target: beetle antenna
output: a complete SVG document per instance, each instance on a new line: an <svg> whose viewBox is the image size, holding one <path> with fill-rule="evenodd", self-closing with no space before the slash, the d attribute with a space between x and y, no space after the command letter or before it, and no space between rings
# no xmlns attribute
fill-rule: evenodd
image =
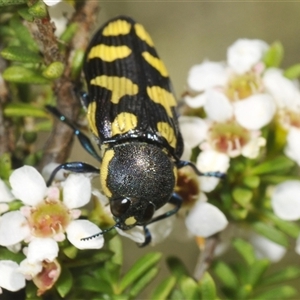
<svg viewBox="0 0 300 300"><path fill-rule="evenodd" d="M104 234L105 233L110 231L115 228L117 224L115 224L115 225L102 231L98 233L85 238L79 239L82 241L86 241L99 237L99 236Z"/></svg>

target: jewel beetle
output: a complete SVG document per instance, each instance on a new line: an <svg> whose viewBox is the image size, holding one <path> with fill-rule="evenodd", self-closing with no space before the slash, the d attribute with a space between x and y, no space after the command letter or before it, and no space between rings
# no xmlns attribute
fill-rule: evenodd
<svg viewBox="0 0 300 300"><path fill-rule="evenodd" d="M105 23L93 37L87 50L84 67L84 73L88 89L88 93L83 98L90 129L96 139L100 149L100 156L96 152L88 138L80 131L54 107L46 108L68 125L72 127L84 148L100 162L100 168L81 162L72 162L63 164L55 169L48 183L52 181L56 173L61 169L76 172L90 172L100 174L100 181L103 193L109 198L110 208L116 223L112 228L117 227L123 230L128 230L138 225L143 226L145 233L145 241L141 246L147 245L151 240L151 235L147 225L175 214L180 208L183 199L174 191L178 169L188 165L199 175L222 177L223 173L217 172L202 173L190 162L180 160L183 150L183 140L179 129L176 103L168 73L164 64L158 56L151 38L142 25L125 16L120 16ZM154 212L167 203L173 204L174 208L168 212L153 218ZM110 228L86 239L95 237L111 229Z"/></svg>

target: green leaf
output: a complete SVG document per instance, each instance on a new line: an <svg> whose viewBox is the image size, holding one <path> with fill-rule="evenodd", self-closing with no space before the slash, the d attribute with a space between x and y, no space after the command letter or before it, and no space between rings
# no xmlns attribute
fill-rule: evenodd
<svg viewBox="0 0 300 300"><path fill-rule="evenodd" d="M232 195L234 200L243 207L246 208L249 204L253 196L253 192L250 190L245 188L235 187L233 190Z"/></svg>
<svg viewBox="0 0 300 300"><path fill-rule="evenodd" d="M208 272L206 272L199 283L202 299L208 299L210 300L217 299L216 291L216 287L214 282L212 278Z"/></svg>
<svg viewBox="0 0 300 300"><path fill-rule="evenodd" d="M121 292L125 290L129 285L133 283L149 269L156 265L161 258L162 254L157 252L152 252L154 253L149 253L140 258L123 277L120 283L120 287L119 288Z"/></svg>
<svg viewBox="0 0 300 300"><path fill-rule="evenodd" d="M273 300L278 299L280 300L285 299L289 299L292 297L293 297L298 294L297 290L294 288L290 286L286 285L282 286L273 287L268 291L255 295L255 300L264 300L269 299Z"/></svg>
<svg viewBox="0 0 300 300"><path fill-rule="evenodd" d="M266 213L266 215L276 226L279 229L283 232L296 239L299 235L300 231L299 225L295 223L288 221L283 220L276 216L272 213Z"/></svg>
<svg viewBox="0 0 300 300"><path fill-rule="evenodd" d="M152 268L142 276L141 277L133 286L130 291L129 294L132 299L136 299L137 295L156 277L158 273L158 268Z"/></svg>
<svg viewBox="0 0 300 300"><path fill-rule="evenodd" d="M65 67L63 63L58 61L56 61L47 66L47 67L43 72L42 74L45 78L50 79L57 79L62 76L62 75L64 71L64 67Z"/></svg>
<svg viewBox="0 0 300 300"><path fill-rule="evenodd" d="M185 299L193 300L193 299L197 300L200 299L199 289L198 285L195 281L195 280L189 277L183 277L179 282L182 293Z"/></svg>
<svg viewBox="0 0 300 300"><path fill-rule="evenodd" d="M36 1L28 10L28 11L33 17L38 18L43 18L47 17L47 8L43 1Z"/></svg>
<svg viewBox="0 0 300 300"><path fill-rule="evenodd" d="M269 266L270 262L266 259L262 259L260 260L256 260L251 266L248 270L247 283L251 285L252 287L256 285L261 279L262 276L265 272Z"/></svg>
<svg viewBox="0 0 300 300"><path fill-rule="evenodd" d="M66 44L68 44L70 42L77 30L79 25L78 23L72 23L68 25L66 29L62 34L59 39L61 41Z"/></svg>
<svg viewBox="0 0 300 300"><path fill-rule="evenodd" d="M230 268L229 266L222 261L216 261L213 265L213 270L216 275L222 283L223 284L225 288L233 290L236 289L239 283L239 282L235 274Z"/></svg>
<svg viewBox="0 0 300 300"><path fill-rule="evenodd" d="M4 115L7 117L27 117L27 116L39 118L46 118L48 115L44 108L40 108L28 103L11 103L7 105L6 104L4 111Z"/></svg>
<svg viewBox="0 0 300 300"><path fill-rule="evenodd" d="M285 70L283 75L287 78L292 80L297 78L300 77L300 64L296 64L292 66Z"/></svg>
<svg viewBox="0 0 300 300"><path fill-rule="evenodd" d="M156 300L157 299L162 300L167 299L172 290L175 286L176 282L176 278L172 276L170 276L162 281L154 290L150 299Z"/></svg>
<svg viewBox="0 0 300 300"><path fill-rule="evenodd" d="M254 250L251 244L241 239L237 238L233 240L233 246L243 258L248 265L252 265L255 261L256 260L254 252Z"/></svg>
<svg viewBox="0 0 300 300"><path fill-rule="evenodd" d="M273 274L271 274L261 280L260 285L270 285L279 284L285 281L296 279L300 277L300 268L295 266L289 266Z"/></svg>
<svg viewBox="0 0 300 300"><path fill-rule="evenodd" d="M18 5L26 3L26 0L0 0L0 7L3 6L4 6Z"/></svg>
<svg viewBox="0 0 300 300"><path fill-rule="evenodd" d="M183 276L188 276L188 272L185 266L179 258L175 257L168 257L166 260L166 262L170 271L174 277L175 276L178 280L179 279Z"/></svg>
<svg viewBox="0 0 300 300"><path fill-rule="evenodd" d="M48 120L47 121L43 121L41 122L35 123L35 129L38 131L50 131L52 128L52 121Z"/></svg>
<svg viewBox="0 0 300 300"><path fill-rule="evenodd" d="M274 159L266 161L260 164L257 167L253 167L250 171L252 175L256 175L272 173L277 172L285 173L288 170L292 168L295 164L296 163L292 161L288 158L284 156L279 156Z"/></svg>
<svg viewBox="0 0 300 300"><path fill-rule="evenodd" d="M11 172L12 167L11 162L11 157L9 153L5 153L0 156L0 178L3 180L8 180Z"/></svg>
<svg viewBox="0 0 300 300"><path fill-rule="evenodd" d="M279 67L283 58L284 50L282 44L279 42L274 42L265 54L263 60L267 67Z"/></svg>
<svg viewBox="0 0 300 300"><path fill-rule="evenodd" d="M102 263L108 260L113 256L113 252L109 251L111 250L106 250L103 249L96 251L90 251L86 250L85 253L85 257L77 257L77 259L68 264L69 269L70 268L77 267L88 266L92 264L97 264Z"/></svg>
<svg viewBox="0 0 300 300"><path fill-rule="evenodd" d="M27 6L26 8L22 8L18 10L18 14L25 20L29 22L33 22L34 21L34 17L33 16L29 14Z"/></svg>
<svg viewBox="0 0 300 300"><path fill-rule="evenodd" d="M35 52L20 46L11 46L4 48L1 52L1 56L4 58L8 60L17 61L28 63L38 63L42 61L42 59L39 54Z"/></svg>
<svg viewBox="0 0 300 300"><path fill-rule="evenodd" d="M110 241L109 239L108 246L109 248L114 254L111 260L112 263L116 264L121 266L123 262L123 255L122 242L119 236L120 235L115 235Z"/></svg>
<svg viewBox="0 0 300 300"><path fill-rule="evenodd" d="M258 187L260 183L260 177L256 176L247 176L243 178L243 183L249 188L250 188L254 189Z"/></svg>
<svg viewBox="0 0 300 300"><path fill-rule="evenodd" d="M28 69L24 67L20 66L9 66L3 73L3 78L8 81L12 82L21 83L42 84L46 84L50 83L49 80L40 75L39 73L32 69Z"/></svg>
<svg viewBox="0 0 300 300"><path fill-rule="evenodd" d="M92 276L85 275L81 275L81 276L76 278L74 285L77 289L81 289L85 291L90 291L100 293L104 293L113 294L113 290L111 286L107 281L92 277Z"/></svg>
<svg viewBox="0 0 300 300"><path fill-rule="evenodd" d="M20 42L22 46L26 46L27 48L32 50L35 51L39 51L39 48L36 42L31 35L28 30L22 23L19 17L13 17L12 19L11 17L9 24L10 26L14 31L16 37Z"/></svg>
<svg viewBox="0 0 300 300"><path fill-rule="evenodd" d="M63 267L60 275L58 280L55 285L56 289L61 297L64 298L68 293L71 289L73 284L73 278L71 273L68 269Z"/></svg>
<svg viewBox="0 0 300 300"><path fill-rule="evenodd" d="M1 260L11 260L16 262L19 263L25 258L24 254L20 253L14 253L5 248L0 248L0 254Z"/></svg>
<svg viewBox="0 0 300 300"><path fill-rule="evenodd" d="M72 60L71 71L71 76L72 80L74 80L78 79L81 73L82 68L84 60L85 55L85 51L78 49L77 51L76 49L74 56Z"/></svg>
<svg viewBox="0 0 300 300"><path fill-rule="evenodd" d="M258 233L269 239L274 242L287 248L289 244L288 240L285 234L283 233L279 230L273 227L272 225L261 222L256 222L252 224L253 229Z"/></svg>

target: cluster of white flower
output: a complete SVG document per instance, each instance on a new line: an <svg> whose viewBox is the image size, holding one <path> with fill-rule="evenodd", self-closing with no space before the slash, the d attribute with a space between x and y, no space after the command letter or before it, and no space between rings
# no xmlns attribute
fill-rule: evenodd
<svg viewBox="0 0 300 300"><path fill-rule="evenodd" d="M270 48L264 41L258 40L239 39L227 49L227 62L216 62L206 61L191 68L187 80L188 89L184 97L186 103L191 109L203 108L206 118L183 116L179 119L185 145L184 159L190 159L192 149L198 146L201 151L197 158L196 165L201 172L216 171L226 172L230 165L230 160L240 155L250 159L257 158L262 147L266 146L266 140L262 135L261 129L272 122L276 123L287 132L284 154L300 166L300 91L298 81L288 79L282 70L274 67L268 67L264 62L264 57ZM287 181L276 187L271 200L275 214L285 220L295 220L300 219L300 181ZM274 246L276 254L270 253L269 258L275 261L281 258L285 252L284 248L260 236L253 239L253 245L257 239L264 240L270 250ZM205 192L213 191L220 179L202 177L200 181L201 190ZM300 254L300 237L296 249Z"/></svg>
<svg viewBox="0 0 300 300"><path fill-rule="evenodd" d="M52 186L48 187L40 173L30 166L25 166L13 171L9 179L11 190L7 187L4 181L0 180L0 198L2 215L0 217L0 245L15 253L22 249L26 257L19 265L15 262L10 260L0 260L0 287L13 291L19 290L25 286L25 279L33 281L41 291L51 288L52 284L56 281L60 273L60 266L56 259L59 252L58 242L65 240L66 236L70 243L79 249L98 249L103 246L104 240L102 236L82 242L82 238L90 236L99 232L99 227L87 220L78 220L81 212L78 208L87 204L91 200L92 191L90 178L82 174L70 174L65 181L59 182ZM9 211L9 205L16 199L22 201L19 209ZM47 280L47 286L44 285Z"/></svg>

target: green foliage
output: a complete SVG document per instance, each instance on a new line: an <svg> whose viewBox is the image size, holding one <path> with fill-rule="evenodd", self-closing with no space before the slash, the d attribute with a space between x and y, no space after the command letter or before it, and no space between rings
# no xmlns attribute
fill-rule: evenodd
<svg viewBox="0 0 300 300"><path fill-rule="evenodd" d="M257 259L254 254L254 250L250 243L240 239L235 239L233 245L237 252L241 256L242 261L236 259L231 263L226 263L220 260L215 261L212 266L213 272L220 284L221 291L226 299L262 299L266 300L270 299L289 299L297 294L295 289L286 283L292 279L296 279L300 277L300 268L295 266L291 267L285 267L281 270L272 273L269 269L271 265L269 261L265 259Z"/></svg>

